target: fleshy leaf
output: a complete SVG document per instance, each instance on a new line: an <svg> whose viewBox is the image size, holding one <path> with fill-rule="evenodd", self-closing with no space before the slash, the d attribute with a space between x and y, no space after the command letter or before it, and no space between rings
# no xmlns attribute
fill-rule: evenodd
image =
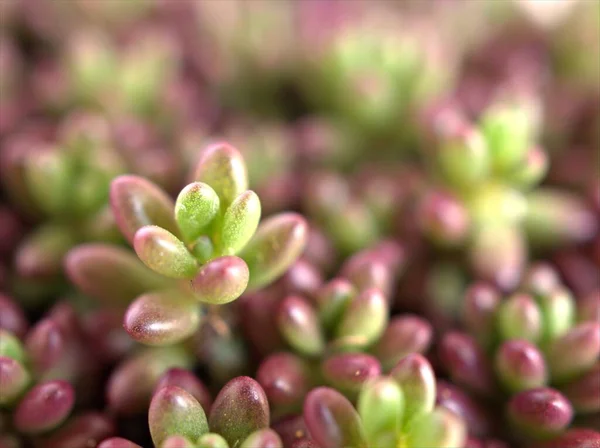
<svg viewBox="0 0 600 448"><path fill-rule="evenodd" d="M430 413L415 421L414 425L409 432L407 439L407 445L413 447L455 448L464 446L467 438L467 429L462 419L451 411L441 407L438 407Z"/></svg>
<svg viewBox="0 0 600 448"><path fill-rule="evenodd" d="M68 383L64 381L50 381L38 385L31 389L23 398L19 403L14 412L13 419L15 427L20 431L26 433L39 433L52 429L57 426L65 420L71 411L75 403L75 392L72 386Z"/></svg>
<svg viewBox="0 0 600 448"><path fill-rule="evenodd" d="M404 399L403 426L407 427L414 421L420 417L432 411L435 405L436 393L436 381L434 372L429 362L422 355L416 354L411 354L402 359L390 373L391 378L399 385L403 393Z"/></svg>
<svg viewBox="0 0 600 448"><path fill-rule="evenodd" d="M204 150L201 155L195 171L194 180L205 183L212 187L219 197L221 201L221 207L223 210L231 204L235 199L239 195L248 188L248 179L246 167L244 160L239 151L232 146L226 143L215 143Z"/></svg>
<svg viewBox="0 0 600 448"><path fill-rule="evenodd" d="M344 346L361 348L370 345L379 338L384 331L388 321L388 310L387 301L379 289L371 288L364 291L350 303L343 316L337 328L336 335L339 343Z"/></svg>
<svg viewBox="0 0 600 448"><path fill-rule="evenodd" d="M226 210L222 220L218 242L218 252L222 255L233 255L239 252L245 246L255 233L259 223L261 214L261 205L258 196L253 191L249 190L238 196Z"/></svg>
<svg viewBox="0 0 600 448"><path fill-rule="evenodd" d="M277 315L277 324L280 332L289 345L299 352L309 356L316 356L322 353L325 347L325 338L320 327L317 314L313 307L304 299L300 297L291 296L286 298L281 303Z"/></svg>
<svg viewBox="0 0 600 448"><path fill-rule="evenodd" d="M495 364L497 373L500 379L508 390L513 393L532 388L544 386L547 379L547 375L546 366L543 355L535 345L523 340L510 340L501 345L496 354Z"/></svg>
<svg viewBox="0 0 600 448"><path fill-rule="evenodd" d="M229 445L225 439L221 435L214 433L207 433L199 438L197 442L197 448L229 448Z"/></svg>
<svg viewBox="0 0 600 448"><path fill-rule="evenodd" d="M139 295L152 290L163 289L172 285L172 280L157 274L148 268L130 251L118 246L91 243L78 246L70 251L66 258L66 270L70 280L84 293L108 304L125 305L129 303Z"/></svg>
<svg viewBox="0 0 600 448"><path fill-rule="evenodd" d="M158 390L154 395L150 404L148 417L150 430L153 442L156 446L160 446L170 435L180 435L195 440L204 434L209 432L208 422L204 411L201 405L194 397L184 390L175 386L167 386Z"/></svg>
<svg viewBox="0 0 600 448"><path fill-rule="evenodd" d="M414 315L406 315L395 317L390 321L380 339L372 349L372 353L378 358L381 363L384 371L388 371L403 358L412 353L424 353L428 350L433 338L433 329L430 323L426 320Z"/></svg>
<svg viewBox="0 0 600 448"><path fill-rule="evenodd" d="M190 278L196 273L198 266L195 259L185 246L183 242L174 235L161 227L155 226L145 226L136 231L133 241L134 248L138 256L145 265L156 272L162 275L173 278Z"/></svg>
<svg viewBox="0 0 600 448"><path fill-rule="evenodd" d="M360 448L367 448L367 443L363 427L358 414L350 402L345 397L335 390L327 387L319 387L311 391L306 398L303 413L305 422L310 434L319 446L331 448L343 448L347 447Z"/></svg>
<svg viewBox="0 0 600 448"><path fill-rule="evenodd" d="M178 195L175 205L175 215L178 226L184 239L188 243L194 241L200 237L218 213L220 204L219 199L216 193L209 185L199 182L195 182L186 186Z"/></svg>
<svg viewBox="0 0 600 448"><path fill-rule="evenodd" d="M401 431L402 418L404 410L404 396L401 387L392 379L388 377L380 377L380 378L367 382L363 388L358 398L357 408L365 430L366 437L370 446L375 446L383 448L390 448L395 446L397 434Z"/></svg>
<svg viewBox="0 0 600 448"><path fill-rule="evenodd" d="M190 360L189 355L179 348L171 347L167 348L154 348L144 350L126 359L113 370L107 384L106 397L109 408L118 415L130 415L145 411L150 402L153 391L158 380L167 370L176 367L189 367Z"/></svg>
<svg viewBox="0 0 600 448"><path fill-rule="evenodd" d="M4 407L11 404L19 398L29 384L30 380L30 375L21 363L11 358L0 356L0 406Z"/></svg>
<svg viewBox="0 0 600 448"><path fill-rule="evenodd" d="M224 256L210 261L203 266L191 281L191 287L196 299L202 302L213 304L223 304L228 303L238 298L245 290L248 284L249 274L248 267L242 259L235 256Z"/></svg>
<svg viewBox="0 0 600 448"><path fill-rule="evenodd" d="M539 340L542 330L542 316L539 308L535 301L529 296L525 294L518 294L509 298L502 303L498 310L498 329L502 338L506 340L511 339L523 339L535 342Z"/></svg>
<svg viewBox="0 0 600 448"><path fill-rule="evenodd" d="M196 331L200 323L201 315L201 309L192 297L187 296L176 290L167 290L144 294L135 300L127 309L124 319L124 327L135 341L149 345L171 345L189 337Z"/></svg>
<svg viewBox="0 0 600 448"><path fill-rule="evenodd" d="M236 446L242 442L255 431L268 427L270 416L267 398L263 390L256 381L248 377L237 377L228 382L221 390L214 402L210 412L209 422L211 430L223 436L231 446Z"/></svg>
<svg viewBox="0 0 600 448"><path fill-rule="evenodd" d="M262 429L253 433L241 444L240 448L254 448L258 447L263 448L283 448L283 444L280 437L278 436L276 432L271 429Z"/></svg>
<svg viewBox="0 0 600 448"><path fill-rule="evenodd" d="M247 262L250 272L250 288L257 289L268 284L280 276L293 264L303 251L308 237L308 226L305 220L301 215L294 213L283 213L267 219L260 224L256 233L240 255Z"/></svg>
<svg viewBox="0 0 600 448"><path fill-rule="evenodd" d="M322 362L321 369L323 376L328 383L339 391L347 395L349 398L354 399L360 391L364 383L381 376L381 367L378 360L373 356L361 353L342 353L330 357Z"/></svg>
<svg viewBox="0 0 600 448"><path fill-rule="evenodd" d="M546 359L551 373L553 382L557 382L562 383L571 379L591 368L598 359L600 355L600 323L588 322L577 325L551 344L546 351L547 355Z"/></svg>
<svg viewBox="0 0 600 448"><path fill-rule="evenodd" d="M534 437L545 437L559 433L567 427L573 416L573 410L568 400L559 392L550 388L536 388L526 390L515 395L511 399L508 405L508 414L510 419L513 424L528 435Z"/></svg>
<svg viewBox="0 0 600 448"><path fill-rule="evenodd" d="M154 225L161 227L178 236L178 228L174 216L174 204L170 197L159 187L151 182L141 177L132 175L124 175L116 178L112 181L110 188L110 204L118 226L122 233L129 242L133 243L134 236L139 229L145 226Z"/></svg>

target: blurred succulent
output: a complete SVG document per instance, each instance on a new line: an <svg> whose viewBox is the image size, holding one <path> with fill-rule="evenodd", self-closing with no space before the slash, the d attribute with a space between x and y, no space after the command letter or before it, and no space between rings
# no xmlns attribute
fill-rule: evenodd
<svg viewBox="0 0 600 448"><path fill-rule="evenodd" d="M311 103L322 110L362 130L361 134L373 136L381 142L383 138L392 136L396 142L407 138L411 131L409 124L412 114L431 98L450 88L455 70L451 54L458 48L447 44L449 36L443 36L442 28L423 18L410 17L410 13L399 14L389 2L355 2L351 3L331 2L310 2L300 6L300 32L304 43L303 48L307 68L298 70L299 81ZM377 157L388 150L383 144L380 151L369 152L369 157Z"/></svg>
<svg viewBox="0 0 600 448"><path fill-rule="evenodd" d="M505 394L511 397L507 405L507 419L518 428L522 436L536 438L557 435L567 428L575 413L586 414L600 411L599 369L600 345L600 323L591 303L580 302L579 318L575 299L561 283L555 271L547 265L536 265L528 271L520 291L503 300L495 289L484 284L476 284L469 289L465 298L463 320L470 334L457 331L448 332L442 339L440 345L440 360L453 382L481 397L497 399ZM542 413L535 409L548 409Z"/></svg>
<svg viewBox="0 0 600 448"><path fill-rule="evenodd" d="M110 182L113 177L123 172L125 168L123 160L111 146L106 122L100 117L87 114L75 114L69 116L58 131L55 144L48 144L40 141L16 142L6 147L2 153L2 178L4 186L17 207L34 219L42 220L40 224L17 248L15 256L15 271L22 280L53 286L61 277L63 257L72 247L81 242L92 240L119 240L118 234L106 206Z"/></svg>
<svg viewBox="0 0 600 448"><path fill-rule="evenodd" d="M265 393L257 382L248 377L236 377L227 383L218 394L207 415L204 405L191 390L189 379L182 382L168 381L158 387L152 397L148 413L148 420L153 443L158 448L188 447L193 448L217 448L238 447L251 448L260 446L271 447L282 447L281 440L277 434L269 428L269 409ZM98 448L132 448L140 446L121 438L112 438L102 442Z"/></svg>
<svg viewBox="0 0 600 448"><path fill-rule="evenodd" d="M80 408L90 403L97 391L100 369L112 361L106 358L94 357L103 342L112 336L108 333L98 335L83 331L83 323L67 303L58 303L48 314L26 332L25 321L17 305L6 296L0 305L0 311L4 317L0 330L0 420L5 420L3 433L17 440L35 442L37 446L53 448L66 448L77 447L77 441L102 439L116 433L111 419L101 413L85 412L69 417L76 404ZM99 320L92 316L88 322L93 323Z"/></svg>
<svg viewBox="0 0 600 448"><path fill-rule="evenodd" d="M323 447L416 447L456 447L463 446L466 440L466 426L459 416L443 407L435 406L436 388L436 379L432 368L426 359L415 353L403 358L392 370L389 376L382 376L366 382L359 395L356 410L346 398L334 389L323 387L312 390L307 396L304 405L304 419L309 432L318 446Z"/></svg>
<svg viewBox="0 0 600 448"><path fill-rule="evenodd" d="M534 142L539 131L539 116L535 105L531 100L506 101L490 105L484 112L477 127L448 107L433 114L432 126L440 142L437 150L427 156L426 163L430 166L435 185L422 195L419 221L423 232L439 245L466 247L469 260L476 277L490 281L505 289L512 289L518 284L527 260L527 242L536 247L550 244L555 246L568 242L589 240L595 233L597 226L591 211L579 198L566 192L545 188L534 188L544 177L548 163L547 154Z"/></svg>

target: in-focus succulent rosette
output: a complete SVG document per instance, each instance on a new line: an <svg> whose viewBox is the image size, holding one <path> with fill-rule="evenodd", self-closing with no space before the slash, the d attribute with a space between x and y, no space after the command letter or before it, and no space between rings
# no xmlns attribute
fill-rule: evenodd
<svg viewBox="0 0 600 448"><path fill-rule="evenodd" d="M307 237L307 224L299 214L283 213L268 218L260 223L261 207L259 197L247 187L246 166L240 153L228 144L216 143L203 150L194 174L195 181L187 185L179 194L175 202L158 186L141 177L129 175L118 177L112 182L110 194L111 206L117 225L143 264L120 248L100 245L79 247L70 253L67 264L71 279L85 292L114 302L114 289L125 301L136 299L128 306L124 321L125 328L137 341L152 345L172 344L191 336L199 327L203 312L199 304L222 305L237 299L247 288L260 288L282 275L303 251Z"/></svg>
<svg viewBox="0 0 600 448"><path fill-rule="evenodd" d="M436 391L436 379L432 367L425 358L417 354L412 354L403 358L392 370L388 376L381 376L367 381L361 391L355 408L352 403L335 389L323 387L312 390L308 395L304 404L304 420L311 436L319 447L405 447L410 448L433 447L445 447L449 448L465 446L467 433L465 424L459 416L446 408L435 405Z"/></svg>
<svg viewBox="0 0 600 448"><path fill-rule="evenodd" d="M524 97L501 99L484 110L478 124L472 124L453 108L444 107L433 113L430 125L438 141L436 150L424 155L432 176L433 186L424 192L421 200L420 225L426 235L439 245L465 247L470 264L477 278L485 279L505 289L513 289L519 282L528 258L528 243L534 247L586 241L595 234L597 226L589 206L578 197L567 192L539 186L548 168L548 156L537 142L541 119L536 97Z"/></svg>
<svg viewBox="0 0 600 448"><path fill-rule="evenodd" d="M209 410L205 408L206 404L197 399L197 386L193 386L194 376L187 373L187 380L183 380L182 371L159 384L153 395L149 406L148 421L153 443L156 448L222 448L235 447L252 448L261 446L274 448L283 446L280 437L269 427L270 419L269 408L266 395L258 383L250 377L237 377L228 382L220 391ZM100 443L99 448L134 448L140 446L122 438L110 438Z"/></svg>
<svg viewBox="0 0 600 448"><path fill-rule="evenodd" d="M440 343L440 360L452 381L484 400L506 400L506 417L521 437L534 439L558 436L567 429L575 415L593 414L600 411L600 386L598 382L600 351L600 326L597 313L589 303L577 301L561 283L555 271L548 265L536 265L529 270L519 291L504 299L498 291L485 284L474 285L467 292L464 305L464 320L468 333L453 331L445 334Z"/></svg>

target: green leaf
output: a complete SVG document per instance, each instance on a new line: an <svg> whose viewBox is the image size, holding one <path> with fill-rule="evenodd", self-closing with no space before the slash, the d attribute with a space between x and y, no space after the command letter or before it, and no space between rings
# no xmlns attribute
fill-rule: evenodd
<svg viewBox="0 0 600 448"><path fill-rule="evenodd" d="M256 231L261 215L261 205L258 197L253 191L248 190L237 197L231 205L227 209L224 215L219 233L218 246L220 255L234 255L244 248Z"/></svg>
<svg viewBox="0 0 600 448"><path fill-rule="evenodd" d="M155 226L144 226L137 231L134 237L134 248L138 256L146 266L162 275L173 278L189 278L193 277L198 268L197 262L181 241L171 233L161 227Z"/></svg>
<svg viewBox="0 0 600 448"><path fill-rule="evenodd" d="M194 176L194 180L206 183L212 187L219 197L222 210L226 209L241 193L247 190L248 186L248 180L246 166L242 155L231 145L224 143L217 143L210 146L204 150L197 165Z"/></svg>
<svg viewBox="0 0 600 448"><path fill-rule="evenodd" d="M216 192L207 184L199 182L195 182L186 186L180 193L177 198L175 205L175 216L176 220L185 242L189 243L199 238L218 213L220 202Z"/></svg>

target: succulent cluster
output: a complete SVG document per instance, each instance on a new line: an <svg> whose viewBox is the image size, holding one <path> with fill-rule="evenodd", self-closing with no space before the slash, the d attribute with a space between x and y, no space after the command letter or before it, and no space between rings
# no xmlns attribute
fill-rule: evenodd
<svg viewBox="0 0 600 448"><path fill-rule="evenodd" d="M0 448L600 448L600 3L591 1L466 0L194 0L61 1L1 0L0 9Z"/></svg>

